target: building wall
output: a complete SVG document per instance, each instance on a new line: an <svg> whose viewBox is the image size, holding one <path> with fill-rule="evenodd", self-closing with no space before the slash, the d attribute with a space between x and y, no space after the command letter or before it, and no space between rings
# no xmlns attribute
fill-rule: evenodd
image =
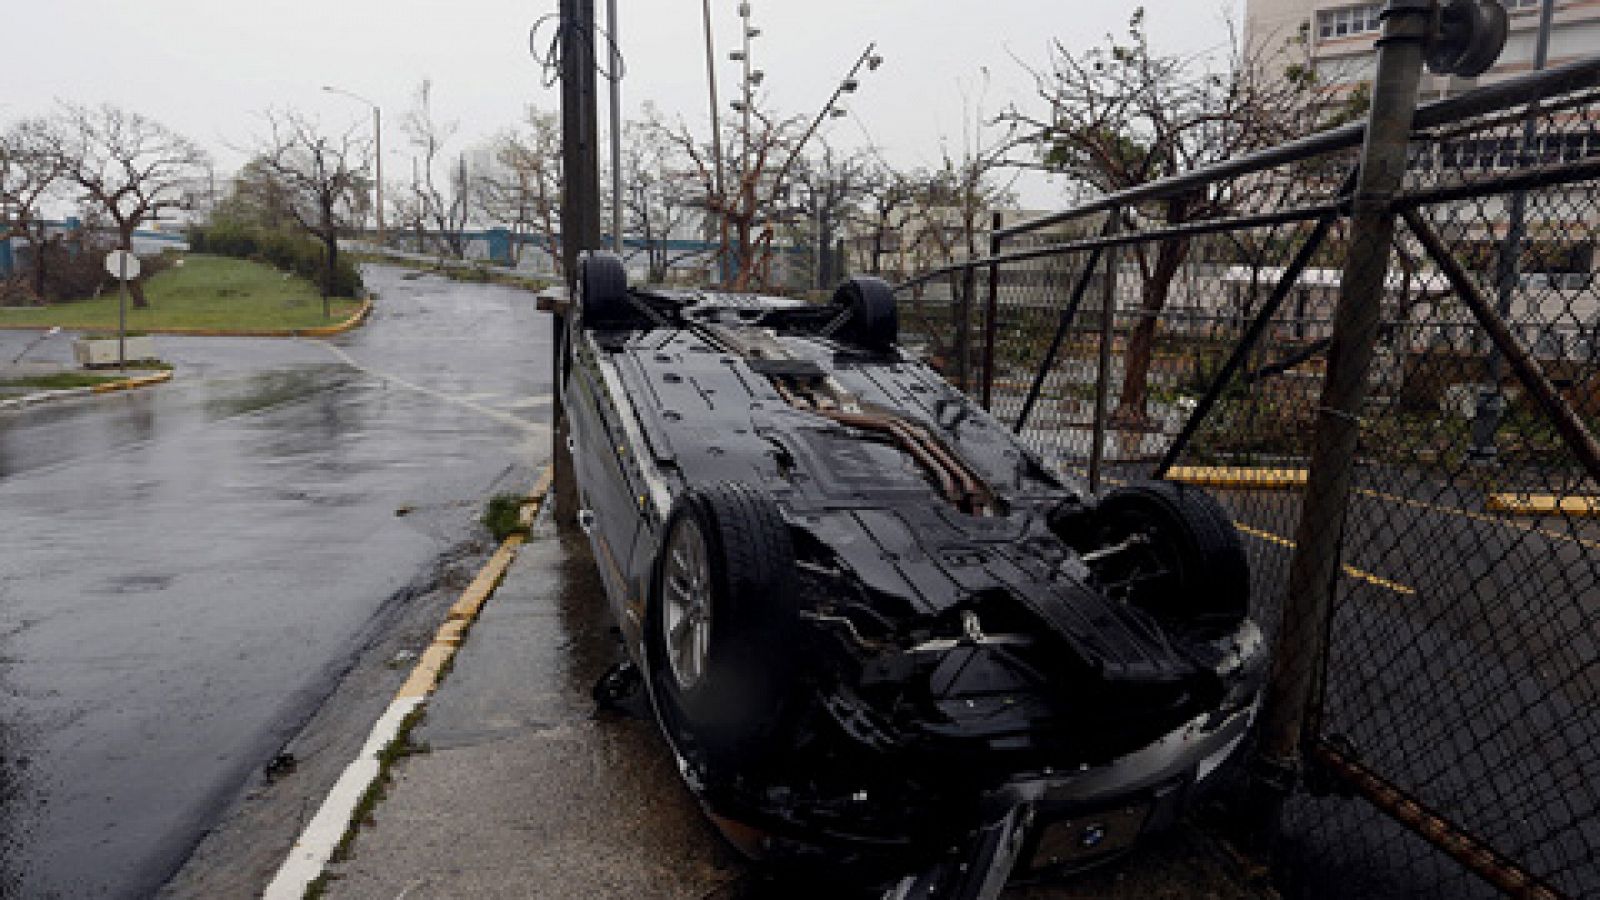
<svg viewBox="0 0 1600 900"><path fill-rule="evenodd" d="M1253 48L1275 51L1305 28L1312 62L1325 78L1336 85L1371 79L1375 63L1375 40L1378 35L1376 11L1383 9L1384 2L1340 2L1336 0L1246 0L1245 33ZM1435 99L1531 71L1542 0L1505 0L1510 12L1511 33L1496 66L1477 79L1462 79L1424 74L1421 90L1424 99ZM1555 66L1600 52L1600 0L1557 0L1547 65ZM1320 26L1325 14L1333 15L1342 10L1364 10L1368 15L1347 17L1361 20L1367 27L1352 34L1325 34Z"/></svg>

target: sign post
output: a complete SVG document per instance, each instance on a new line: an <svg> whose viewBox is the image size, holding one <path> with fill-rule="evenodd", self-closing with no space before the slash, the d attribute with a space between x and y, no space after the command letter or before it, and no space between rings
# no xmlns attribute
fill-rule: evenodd
<svg viewBox="0 0 1600 900"><path fill-rule="evenodd" d="M119 308L118 353L119 368L122 374L126 376L126 321L127 283L130 279L137 278L140 272L140 261L131 251L119 249L109 252L105 260L105 267L109 274L119 280Z"/></svg>

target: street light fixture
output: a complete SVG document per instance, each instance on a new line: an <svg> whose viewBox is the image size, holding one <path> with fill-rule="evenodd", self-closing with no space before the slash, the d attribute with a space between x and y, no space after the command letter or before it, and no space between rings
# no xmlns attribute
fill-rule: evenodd
<svg viewBox="0 0 1600 900"><path fill-rule="evenodd" d="M324 85L321 89L325 92L342 95L367 105L372 109L374 121L375 153L375 210L378 246L386 246L383 204L382 146L381 139L381 111L378 104L358 94L330 85Z"/></svg>

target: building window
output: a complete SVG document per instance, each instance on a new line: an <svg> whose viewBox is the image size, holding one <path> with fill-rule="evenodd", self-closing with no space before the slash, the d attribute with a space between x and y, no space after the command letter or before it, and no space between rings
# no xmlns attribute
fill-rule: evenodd
<svg viewBox="0 0 1600 900"><path fill-rule="evenodd" d="M1379 3L1366 3L1318 11L1317 16L1317 30L1319 39L1325 40L1378 31L1381 27L1379 17L1383 4Z"/></svg>

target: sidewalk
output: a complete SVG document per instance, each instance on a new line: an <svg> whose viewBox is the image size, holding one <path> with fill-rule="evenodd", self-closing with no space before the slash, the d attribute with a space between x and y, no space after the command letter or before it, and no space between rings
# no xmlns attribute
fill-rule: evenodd
<svg viewBox="0 0 1600 900"><path fill-rule="evenodd" d="M448 676L428 704L424 723L412 732L414 752L397 762L385 797L355 839L347 859L328 867L325 896L334 900L533 897L735 898L787 896L723 845L679 780L670 756L649 722L595 714L589 688L619 652L606 624L601 587L582 537L562 538L536 530L469 633ZM1160 839L1119 865L1057 887L1012 890L1008 898L1239 898L1264 896L1239 884L1212 842L1191 832Z"/></svg>
<svg viewBox="0 0 1600 900"><path fill-rule="evenodd" d="M595 715L589 688L614 658L614 640L608 633L597 576L581 537L561 539L545 532L526 545L472 628L448 676L428 703L425 721L411 735L416 752L399 761L385 798L352 844L352 859L329 867L328 898L616 897L701 897L740 876L733 852L723 847L678 779L670 756L647 722Z"/></svg>

